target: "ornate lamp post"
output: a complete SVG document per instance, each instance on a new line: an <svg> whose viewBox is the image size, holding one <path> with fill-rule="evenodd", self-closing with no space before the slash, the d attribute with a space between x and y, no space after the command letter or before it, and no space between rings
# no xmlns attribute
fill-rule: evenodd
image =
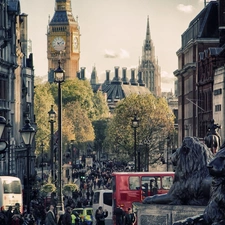
<svg viewBox="0 0 225 225"><path fill-rule="evenodd" d="M10 137L12 125L10 124L10 120L8 120L8 123L4 126L7 128L8 132L8 145L7 143L8 149L8 156L7 154L8 158L8 175L12 174L11 173L11 162L10 155L11 157L11 152L10 143L11 145L10 141Z"/></svg>
<svg viewBox="0 0 225 225"><path fill-rule="evenodd" d="M136 130L139 126L139 119L138 119L136 114L134 114L134 118L132 120L132 127L134 130L134 148L135 164L135 173L137 170L137 156L136 141ZM138 158L138 171L140 171L140 153L139 151Z"/></svg>
<svg viewBox="0 0 225 225"><path fill-rule="evenodd" d="M30 125L30 121L28 118L25 120L25 124L24 127L18 132L20 132L24 143L27 148L27 156L26 154L27 160L27 194L26 198L27 202L27 212L29 215L30 211L30 184L29 180L30 174L30 158L29 160L30 154L30 150L32 142L36 132L34 128Z"/></svg>
<svg viewBox="0 0 225 225"><path fill-rule="evenodd" d="M58 83L58 138L59 136L58 141L58 204L57 206L58 210L62 210L63 209L62 190L62 176L61 178L62 172L62 98L61 83L64 82L65 78L65 72L60 66L61 63L59 59L58 63L58 67L54 72L54 82Z"/></svg>
<svg viewBox="0 0 225 225"><path fill-rule="evenodd" d="M74 151L74 141L76 140L71 140L71 155L70 153L71 157L71 162L72 168L73 170L74 163L76 166L76 155ZM75 160L75 163L74 162Z"/></svg>
<svg viewBox="0 0 225 225"><path fill-rule="evenodd" d="M53 183L55 178L54 173L55 169L54 166L55 168L54 161L54 135L53 137L54 131L54 124L56 121L56 114L54 110L53 109L53 105L51 105L51 110L48 112L49 116L49 122L51 126L51 142L50 142L51 144L50 149L51 149L50 153L51 163L50 161L51 165L51 177Z"/></svg>
<svg viewBox="0 0 225 225"><path fill-rule="evenodd" d="M2 116L0 116L0 139L1 137L3 132L6 124L6 119Z"/></svg>
<svg viewBox="0 0 225 225"><path fill-rule="evenodd" d="M168 157L169 153L169 151L170 141L171 139L169 135L166 139L167 141L167 155L166 153L167 157L166 155L167 159L166 162L167 166L166 164L167 168L167 171L169 171L169 161L168 163L169 159L169 155Z"/></svg>
<svg viewBox="0 0 225 225"><path fill-rule="evenodd" d="M5 149L7 148L7 144L6 141L2 140L1 139L2 134L4 130L6 123L6 119L4 117L0 116L0 154L5 154Z"/></svg>

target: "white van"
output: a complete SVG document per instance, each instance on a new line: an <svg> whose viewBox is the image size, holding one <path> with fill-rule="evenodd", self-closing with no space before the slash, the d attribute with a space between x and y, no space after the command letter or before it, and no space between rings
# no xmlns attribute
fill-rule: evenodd
<svg viewBox="0 0 225 225"><path fill-rule="evenodd" d="M107 210L108 211L108 215L105 219L105 225L112 225L113 223L112 206L112 190L106 189L102 190L96 190L94 191L93 202L92 209L93 207L93 224L96 224L95 215L97 209L101 206L103 207L103 210Z"/></svg>

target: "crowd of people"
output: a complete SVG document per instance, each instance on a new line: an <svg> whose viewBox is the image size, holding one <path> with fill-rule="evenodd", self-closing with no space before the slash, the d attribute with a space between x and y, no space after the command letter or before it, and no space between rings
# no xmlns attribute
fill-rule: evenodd
<svg viewBox="0 0 225 225"><path fill-rule="evenodd" d="M56 212L56 208L57 200L54 195L49 199L44 199L37 195L32 198L30 212L29 216L26 212L26 209L23 209L23 214L20 210L19 204L17 204L13 207L11 206L6 210L2 207L0 210L0 225L87 225L84 223L82 224L78 214L77 216L76 213L72 213L74 208L92 207L93 198L94 190L101 189L111 189L111 176L113 171L121 171L121 165L121 163L119 167L111 162L99 163L101 162L95 162L93 166L85 170L83 168L81 177L81 170L75 170L70 181L76 183L80 188L72 193L72 196L63 196L64 210L66 212ZM108 212L103 211L100 205L96 213L96 225L104 225L104 219L108 216ZM128 225L125 214L124 213L121 220L123 223L119 223L116 225L121 225L123 224ZM116 219L119 216L115 215ZM122 167L126 168L123 164Z"/></svg>

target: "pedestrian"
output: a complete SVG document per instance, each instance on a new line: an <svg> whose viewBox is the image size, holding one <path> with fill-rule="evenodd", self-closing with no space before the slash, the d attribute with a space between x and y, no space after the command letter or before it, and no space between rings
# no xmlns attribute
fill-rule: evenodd
<svg viewBox="0 0 225 225"><path fill-rule="evenodd" d="M114 214L116 218L116 225L122 225L124 220L124 212L122 208L121 208L119 204L115 210L114 209Z"/></svg>
<svg viewBox="0 0 225 225"><path fill-rule="evenodd" d="M11 224L11 222L13 214L12 210L12 206L9 206L8 211L7 209L6 214L8 222L9 225Z"/></svg>
<svg viewBox="0 0 225 225"><path fill-rule="evenodd" d="M20 204L18 203L16 203L14 207L13 214L11 220L11 225L21 225L23 222L22 215L20 211Z"/></svg>
<svg viewBox="0 0 225 225"><path fill-rule="evenodd" d="M52 205L51 204L48 212L47 212L45 221L45 225L57 225L56 220L56 218L54 212L54 206Z"/></svg>
<svg viewBox="0 0 225 225"><path fill-rule="evenodd" d="M58 223L56 224L60 225L63 225L63 218L64 214L63 211L59 211L58 214Z"/></svg>
<svg viewBox="0 0 225 225"><path fill-rule="evenodd" d="M136 221L136 217L134 213L133 213L131 208L128 208L128 212L125 216L125 225L134 225Z"/></svg>
<svg viewBox="0 0 225 225"><path fill-rule="evenodd" d="M4 209L4 207L1 207L0 212L0 224L3 225L7 225L7 219Z"/></svg>
<svg viewBox="0 0 225 225"><path fill-rule="evenodd" d="M17 214L21 215L20 208L20 204L18 203L16 203L13 211L13 214Z"/></svg>
<svg viewBox="0 0 225 225"><path fill-rule="evenodd" d="M103 211L103 208L100 206L96 211L95 215L96 221L96 225L105 225L105 219L108 215L108 211L106 210Z"/></svg>
<svg viewBox="0 0 225 225"><path fill-rule="evenodd" d="M72 225L71 211L72 211L71 207L68 206L68 208L67 206L63 217L63 225Z"/></svg>

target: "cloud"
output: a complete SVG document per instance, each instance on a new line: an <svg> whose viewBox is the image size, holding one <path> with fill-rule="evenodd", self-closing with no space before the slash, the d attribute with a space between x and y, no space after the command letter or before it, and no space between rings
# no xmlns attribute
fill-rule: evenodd
<svg viewBox="0 0 225 225"><path fill-rule="evenodd" d="M130 58L130 56L129 52L123 49L120 49L119 56L121 59Z"/></svg>
<svg viewBox="0 0 225 225"><path fill-rule="evenodd" d="M119 58L121 59L130 58L130 56L129 52L124 49L121 48L119 52L115 52L114 50L106 49L104 51L104 57L107 58Z"/></svg>
<svg viewBox="0 0 225 225"><path fill-rule="evenodd" d="M185 13L189 13L193 12L194 8L192 5L187 5L179 4L177 7L178 10Z"/></svg>
<svg viewBox="0 0 225 225"><path fill-rule="evenodd" d="M168 83L173 84L176 79L176 77L172 74L167 73L169 72L163 71L161 73L161 83L170 84Z"/></svg>

